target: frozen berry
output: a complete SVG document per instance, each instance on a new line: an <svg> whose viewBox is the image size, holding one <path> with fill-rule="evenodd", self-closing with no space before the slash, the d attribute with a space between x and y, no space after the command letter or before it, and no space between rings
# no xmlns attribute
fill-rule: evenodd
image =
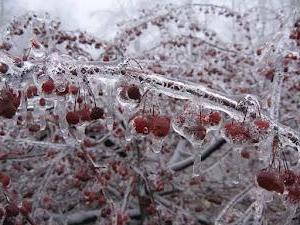
<svg viewBox="0 0 300 225"><path fill-rule="evenodd" d="M39 102L40 106L45 106L46 104L46 100L44 98L40 98Z"/></svg>
<svg viewBox="0 0 300 225"><path fill-rule="evenodd" d="M79 123L79 116L77 112L71 112L73 111L69 112L66 114L66 119L69 124L73 124L74 125Z"/></svg>
<svg viewBox="0 0 300 225"><path fill-rule="evenodd" d="M54 84L53 80L50 79L46 81L42 84L42 89L44 93L49 94L51 94L55 88L55 84Z"/></svg>
<svg viewBox="0 0 300 225"><path fill-rule="evenodd" d="M2 62L0 62L0 73L4 73L3 74L7 73L8 69L9 69L8 65Z"/></svg>
<svg viewBox="0 0 300 225"><path fill-rule="evenodd" d="M10 183L10 177L7 175L1 172L0 173L0 183L1 183L3 187L7 187Z"/></svg>
<svg viewBox="0 0 300 225"><path fill-rule="evenodd" d="M213 112L211 113L210 113L209 117L209 121L212 125L216 125L219 124L220 120L221 122L221 116L219 112Z"/></svg>
<svg viewBox="0 0 300 225"><path fill-rule="evenodd" d="M254 121L254 123L258 130L263 131L267 130L268 129L270 125L268 121L260 119L258 119Z"/></svg>
<svg viewBox="0 0 300 225"><path fill-rule="evenodd" d="M19 208L20 212L24 215L27 215L31 213L32 209L32 203L30 201L26 200L24 200Z"/></svg>
<svg viewBox="0 0 300 225"><path fill-rule="evenodd" d="M19 212L19 210L18 206L14 203L9 203L5 208L7 218L8 217L14 217L18 216Z"/></svg>
<svg viewBox="0 0 300 225"><path fill-rule="evenodd" d="M150 130L149 125L149 123L146 117L140 116L136 116L138 117L135 117L133 121L133 125L135 129L136 132L142 134L148 134Z"/></svg>
<svg viewBox="0 0 300 225"><path fill-rule="evenodd" d="M277 172L275 171L269 170L262 170L258 172L256 176L257 184L262 188L268 191L274 191L281 194L284 192L284 185L282 181L282 180L279 179L279 176Z"/></svg>
<svg viewBox="0 0 300 225"><path fill-rule="evenodd" d="M133 100L140 100L141 98L141 94L139 89L136 85L132 85L128 87L127 92L128 97Z"/></svg>
<svg viewBox="0 0 300 225"><path fill-rule="evenodd" d="M89 108L86 104L79 113L81 121L88 121L91 119L90 115L91 117L91 113Z"/></svg>
<svg viewBox="0 0 300 225"><path fill-rule="evenodd" d="M99 107L94 107L91 112L90 117L92 120L96 120L102 118L103 118L104 112L105 111L101 108Z"/></svg>
<svg viewBox="0 0 300 225"><path fill-rule="evenodd" d="M69 85L69 93L75 95L77 94L79 89L78 88L77 86L73 85Z"/></svg>
<svg viewBox="0 0 300 225"><path fill-rule="evenodd" d="M168 117L162 116L157 116L155 117L154 117L152 122L151 131L152 132L154 136L159 137L164 137L168 135L170 128L170 119Z"/></svg>

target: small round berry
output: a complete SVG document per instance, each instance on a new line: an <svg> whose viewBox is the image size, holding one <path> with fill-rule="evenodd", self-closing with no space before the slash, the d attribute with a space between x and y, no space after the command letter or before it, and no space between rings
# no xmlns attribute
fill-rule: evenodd
<svg viewBox="0 0 300 225"><path fill-rule="evenodd" d="M294 171L291 170L287 170L283 172L280 176L280 177L284 184L288 186L293 185L296 181L297 180L297 176Z"/></svg>
<svg viewBox="0 0 300 225"><path fill-rule="evenodd" d="M159 137L164 137L168 135L170 128L170 119L168 117L162 116L156 116L158 117L154 117L152 122L151 131L152 132L154 136Z"/></svg>
<svg viewBox="0 0 300 225"><path fill-rule="evenodd" d="M135 100L140 100L141 98L141 94L139 88L135 85L130 85L127 90L127 95L130 99Z"/></svg>
<svg viewBox="0 0 300 225"><path fill-rule="evenodd" d="M148 134L150 130L149 128L149 124L148 121L146 117L138 116L136 117L135 117L133 121L133 125L135 129L136 132L140 134Z"/></svg>
<svg viewBox="0 0 300 225"><path fill-rule="evenodd" d="M80 109L80 117L81 121L90 121L91 117L91 113L89 108L86 104L81 111Z"/></svg>
<svg viewBox="0 0 300 225"><path fill-rule="evenodd" d="M101 108L99 107L94 107L91 112L90 117L92 120L96 120L102 118L103 118L104 112L105 111Z"/></svg>
<svg viewBox="0 0 300 225"><path fill-rule="evenodd" d="M36 86L32 85L34 86L29 86L27 90L27 98L32 98L33 96L37 96L37 91L38 91Z"/></svg>
<svg viewBox="0 0 300 225"><path fill-rule="evenodd" d="M66 119L68 123L68 124L72 124L75 125L79 123L79 116L77 112L71 112L73 111L69 112L66 114Z"/></svg>
<svg viewBox="0 0 300 225"><path fill-rule="evenodd" d="M209 121L212 125L216 125L219 124L220 120L221 122L221 116L219 112L213 112L211 113L210 113L209 117Z"/></svg>
<svg viewBox="0 0 300 225"><path fill-rule="evenodd" d="M256 178L258 186L268 191L274 191L282 194L284 191L284 186L283 182L279 179L278 173L276 171L272 171L262 170L257 173Z"/></svg>
<svg viewBox="0 0 300 225"><path fill-rule="evenodd" d="M194 126L190 127L186 127L184 128L187 132L188 134L193 136L196 140L204 140L204 137L205 139L207 133L206 128L202 125L201 124Z"/></svg>
<svg viewBox="0 0 300 225"><path fill-rule="evenodd" d="M83 97L79 96L77 99L77 103L81 104L83 101Z"/></svg>
<svg viewBox="0 0 300 225"><path fill-rule="evenodd" d="M241 157L245 159L250 159L251 155L250 157L250 152L247 150L243 149L240 154L241 154Z"/></svg>
<svg viewBox="0 0 300 225"><path fill-rule="evenodd" d="M11 102L9 102L5 105L1 106L0 113L3 117L10 119L13 118L16 113L17 109Z"/></svg>
<svg viewBox="0 0 300 225"><path fill-rule="evenodd" d="M10 202L12 203L9 203L6 207L5 205L6 216L9 217L14 217L18 216L19 212L19 210L18 206L14 203Z"/></svg>
<svg viewBox="0 0 300 225"><path fill-rule="evenodd" d="M7 72L9 69L8 65L2 62L0 62L0 73L4 73L3 74L7 73Z"/></svg>
<svg viewBox="0 0 300 225"><path fill-rule="evenodd" d="M28 200L24 200L19 208L19 209L21 213L21 214L26 215L30 214L32 211L32 203L29 201Z"/></svg>
<svg viewBox="0 0 300 225"><path fill-rule="evenodd" d="M45 106L46 105L46 101L45 98L40 98L39 102L40 106Z"/></svg>
<svg viewBox="0 0 300 225"><path fill-rule="evenodd" d="M268 130L268 129L270 126L269 122L265 120L259 119L258 119L254 121L254 123L258 130L263 131Z"/></svg>
<svg viewBox="0 0 300 225"><path fill-rule="evenodd" d="M226 135L232 139L233 141L242 142L240 141L245 141L251 139L251 137L250 133L245 127L243 123L235 122L231 122L233 123L228 123L224 125Z"/></svg>
<svg viewBox="0 0 300 225"><path fill-rule="evenodd" d="M75 95L78 93L79 88L77 86L73 85L69 85L69 93Z"/></svg>
<svg viewBox="0 0 300 225"><path fill-rule="evenodd" d="M9 176L1 172L0 173L0 183L1 183L3 187L7 187L10 183L10 179L11 180Z"/></svg>
<svg viewBox="0 0 300 225"><path fill-rule="evenodd" d="M40 129L40 125L38 124L30 124L28 128L29 131L32 132L38 132Z"/></svg>
<svg viewBox="0 0 300 225"><path fill-rule="evenodd" d="M288 197L287 195L289 202L291 202L293 204L298 204L300 201L300 189L299 185L291 185L293 186L288 186L287 189L288 193Z"/></svg>
<svg viewBox="0 0 300 225"><path fill-rule="evenodd" d="M55 84L54 84L53 80L50 79L46 81L42 84L42 88L43 92L45 92L47 94L51 94L55 88Z"/></svg>

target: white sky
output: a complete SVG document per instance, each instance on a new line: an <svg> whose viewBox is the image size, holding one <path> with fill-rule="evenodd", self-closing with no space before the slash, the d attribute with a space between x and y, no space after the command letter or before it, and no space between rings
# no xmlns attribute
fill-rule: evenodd
<svg viewBox="0 0 300 225"><path fill-rule="evenodd" d="M5 12L6 16L9 14L14 16L17 15L22 15L24 11L30 10L39 12L44 11L49 12L52 17L58 17L63 21L62 25L71 30L79 28L81 30L96 34L104 38L110 38L115 30L114 24L123 20L126 19L132 18L136 11L141 5L145 6L152 5L156 2L161 2L157 0L4 0L5 6ZM163 2L172 2L171 0L167 0ZM178 2L178 0L173 0L173 2ZM181 1L185 2L186 0Z"/></svg>

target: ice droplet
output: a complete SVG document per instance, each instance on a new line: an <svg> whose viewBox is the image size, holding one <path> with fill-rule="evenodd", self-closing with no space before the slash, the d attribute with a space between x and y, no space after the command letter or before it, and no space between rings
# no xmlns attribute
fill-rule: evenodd
<svg viewBox="0 0 300 225"><path fill-rule="evenodd" d="M125 134L125 140L128 142L130 142L132 139L131 129L128 127L126 127Z"/></svg>
<svg viewBox="0 0 300 225"><path fill-rule="evenodd" d="M106 120L106 125L108 130L111 131L113 130L114 120L112 117L108 117Z"/></svg>
<svg viewBox="0 0 300 225"><path fill-rule="evenodd" d="M155 153L160 153L162 149L164 139L157 139L153 138L152 140L152 144L150 145L150 149Z"/></svg>
<svg viewBox="0 0 300 225"><path fill-rule="evenodd" d="M192 176L195 177L200 176L202 168L201 158L201 154L197 152L195 155L194 160L193 168L193 172Z"/></svg>

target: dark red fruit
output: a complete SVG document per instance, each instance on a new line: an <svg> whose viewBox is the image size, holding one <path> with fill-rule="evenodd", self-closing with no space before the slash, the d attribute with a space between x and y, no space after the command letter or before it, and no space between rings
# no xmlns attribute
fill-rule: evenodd
<svg viewBox="0 0 300 225"><path fill-rule="evenodd" d="M209 114L209 121L212 125L216 125L219 124L220 120L221 122L221 116L219 112L213 112Z"/></svg>
<svg viewBox="0 0 300 225"><path fill-rule="evenodd" d="M81 109L83 110L80 110L79 114L81 122L82 121L88 121L92 118L90 117L91 113L89 107L87 105L83 105L85 106Z"/></svg>
<svg viewBox="0 0 300 225"><path fill-rule="evenodd" d="M32 203L29 201L28 200L24 200L19 208L19 209L21 213L21 214L26 215L30 214L32 211Z"/></svg>
<svg viewBox="0 0 300 225"><path fill-rule="evenodd" d="M8 65L2 62L0 62L0 73L4 73L3 74L7 73L7 72L9 69Z"/></svg>
<svg viewBox="0 0 300 225"><path fill-rule="evenodd" d="M19 212L19 210L18 206L14 203L9 203L5 208L7 218L8 217L14 217L18 216Z"/></svg>
<svg viewBox="0 0 300 225"><path fill-rule="evenodd" d="M53 80L50 79L46 81L42 84L42 91L47 94L51 94L55 88L55 84L54 84Z"/></svg>
<svg viewBox="0 0 300 225"><path fill-rule="evenodd" d="M6 118L11 118L15 115L18 108L20 104L21 93L19 90L18 96L12 89L6 88L0 91L0 115Z"/></svg>
<svg viewBox="0 0 300 225"><path fill-rule="evenodd" d="M268 170L262 170L257 173L256 178L258 185L262 188L268 191L274 191L281 194L284 192L284 184L282 180L280 179L278 174L276 171Z"/></svg>
<svg viewBox="0 0 300 225"><path fill-rule="evenodd" d="M37 91L38 91L36 86L30 86L27 88L27 92L26 95L27 93L27 98L32 98L33 96L37 96Z"/></svg>
<svg viewBox="0 0 300 225"><path fill-rule="evenodd" d="M7 175L1 172L0 173L0 183L1 183L3 187L7 187L10 183L10 177Z"/></svg>
<svg viewBox="0 0 300 225"><path fill-rule="evenodd" d="M267 130L270 126L269 122L265 120L259 119L258 119L254 121L254 123L257 129L261 131L263 131Z"/></svg>
<svg viewBox="0 0 300 225"><path fill-rule="evenodd" d="M40 130L40 125L38 124L30 124L28 128L29 131L32 132L36 132Z"/></svg>
<svg viewBox="0 0 300 225"><path fill-rule="evenodd" d="M71 124L75 125L79 123L79 116L77 112L71 112L73 111L69 112L66 114L66 119L69 124Z"/></svg>
<svg viewBox="0 0 300 225"><path fill-rule="evenodd" d="M139 116L135 117L133 121L133 125L135 129L136 132L140 134L148 134L150 131L149 122L147 118L142 116Z"/></svg>
<svg viewBox="0 0 300 225"><path fill-rule="evenodd" d="M75 95L78 93L79 88L77 86L73 85L69 85L69 93Z"/></svg>
<svg viewBox="0 0 300 225"><path fill-rule="evenodd" d="M44 98L40 98L39 102L40 106L45 106L46 104L46 100Z"/></svg>
<svg viewBox="0 0 300 225"><path fill-rule="evenodd" d="M297 179L297 175L294 173L295 172L291 170L287 170L283 172L280 176L281 179L286 186L288 186L293 185L296 181Z"/></svg>
<svg viewBox="0 0 300 225"><path fill-rule="evenodd" d="M243 123L235 122L231 122L233 123L229 123L225 124L225 134L229 137L234 141L243 141L251 139L251 137L250 132L246 129L244 124Z"/></svg>
<svg viewBox="0 0 300 225"><path fill-rule="evenodd" d="M295 184L294 185L287 187L288 194L288 198L289 202L293 203L294 204L298 204L300 201L300 186Z"/></svg>
<svg viewBox="0 0 300 225"><path fill-rule="evenodd" d="M154 136L159 137L163 137L167 136L170 130L170 119L168 117L162 116L157 116L152 119L151 133L152 132Z"/></svg>
<svg viewBox="0 0 300 225"><path fill-rule="evenodd" d="M195 136L193 137L197 140L203 140L206 136L206 128L202 125L200 124L195 126L189 127L185 127L185 129L189 135Z"/></svg>
<svg viewBox="0 0 300 225"><path fill-rule="evenodd" d="M244 149L244 150L241 151L241 157L245 159L249 159L250 157L250 152L249 151Z"/></svg>
<svg viewBox="0 0 300 225"><path fill-rule="evenodd" d="M103 118L104 112L105 111L101 108L99 107L94 107L91 112L90 117L92 120L96 120L102 118Z"/></svg>
<svg viewBox="0 0 300 225"><path fill-rule="evenodd" d="M141 98L141 94L139 89L136 85L132 85L128 87L127 91L127 95L130 99L135 100L140 100Z"/></svg>

